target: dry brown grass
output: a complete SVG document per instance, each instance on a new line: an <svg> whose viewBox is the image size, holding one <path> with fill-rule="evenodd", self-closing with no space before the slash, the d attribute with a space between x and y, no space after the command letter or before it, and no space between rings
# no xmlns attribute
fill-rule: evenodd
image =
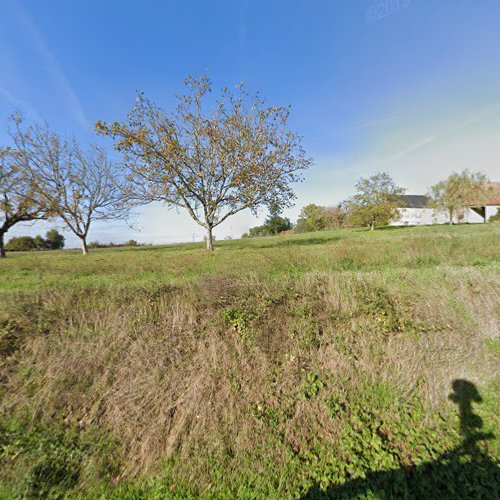
<svg viewBox="0 0 500 500"><path fill-rule="evenodd" d="M332 395L349 395L372 383L388 385L396 397L422 396L430 407L442 406L447 398L451 380L462 377L481 384L498 375L498 367L484 346L483 338L498 335L500 318L498 276L489 268L452 268L444 266L433 269L335 273L311 272L297 278L270 280L249 272L244 278L207 277L182 285L156 288L62 290L5 296L4 317L8 315L19 340L1 368L3 390L2 407L3 414L28 413L33 422L59 423L83 429L94 426L105 430L115 439L123 458L122 478L157 470L161 463L175 452L181 457L179 473L202 484L209 481L203 460L207 454L219 452L229 458L252 452L267 439L261 421L254 415L278 407L286 416L275 425L283 445L273 448L276 462L282 460L285 446L302 453L319 440L335 441L339 437L340 419L332 419L322 401ZM309 373L321 379L320 398L302 396Z"/></svg>

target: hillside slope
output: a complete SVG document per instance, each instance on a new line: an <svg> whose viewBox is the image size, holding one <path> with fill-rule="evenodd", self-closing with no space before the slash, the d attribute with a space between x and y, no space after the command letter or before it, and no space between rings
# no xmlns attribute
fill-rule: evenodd
<svg viewBox="0 0 500 500"><path fill-rule="evenodd" d="M212 255L195 245L99 250L86 257L72 252L12 254L0 264L0 398L0 496L8 498L57 496L117 498L214 497L370 497L491 497L498 493L500 406L500 231L497 225L480 226L408 228L375 231L343 230L294 236L222 242Z"/></svg>

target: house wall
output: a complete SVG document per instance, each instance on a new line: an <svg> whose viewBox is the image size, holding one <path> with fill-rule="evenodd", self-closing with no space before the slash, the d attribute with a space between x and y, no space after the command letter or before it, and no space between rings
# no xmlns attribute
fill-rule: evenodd
<svg viewBox="0 0 500 500"><path fill-rule="evenodd" d="M476 212L470 209L467 209L461 222L468 223L484 223L484 221L483 217Z"/></svg>
<svg viewBox="0 0 500 500"><path fill-rule="evenodd" d="M445 224L449 223L449 217L447 213L431 208L400 208L401 217L399 220L391 222L390 225L394 226L415 225L422 225ZM469 223L483 223L484 221L482 217L471 209L467 209L463 217L460 221L456 218L454 218L454 222ZM496 207L490 212L487 211L487 217L496 214ZM490 209L494 207L486 207Z"/></svg>
<svg viewBox="0 0 500 500"><path fill-rule="evenodd" d="M490 217L491 217L497 214L497 212L500 208L500 205L489 205L491 206L486 206L486 220L488 221Z"/></svg>
<svg viewBox="0 0 500 500"><path fill-rule="evenodd" d="M431 208L404 208L400 210L401 216L399 220L391 222L391 225L395 226L416 225L420 225L443 224L449 221L445 213L441 213Z"/></svg>

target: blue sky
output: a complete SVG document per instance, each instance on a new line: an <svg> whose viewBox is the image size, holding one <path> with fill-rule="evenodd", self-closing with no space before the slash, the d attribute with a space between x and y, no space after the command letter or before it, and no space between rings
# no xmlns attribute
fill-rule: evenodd
<svg viewBox="0 0 500 500"><path fill-rule="evenodd" d="M273 104L292 104L291 127L303 135L305 148L315 161L303 184L297 185L297 205L285 213L294 220L302 206L310 202L331 205L350 195L357 178L385 169L411 193L425 193L429 186L457 169L481 170L500 181L500 2L496 0L346 0L258 1L61 0L0 0L0 118L3 122L12 109L21 109L34 119L46 120L63 133L76 136L85 144L96 140L92 124L98 119L122 119L131 108L138 89L167 108L173 104L173 94L181 90L185 75L207 71L217 87L245 82L251 90L258 90ZM203 231L184 214L155 205L142 208L135 224L143 229L139 232L120 224L95 224L89 239L120 242L130 238L158 243L201 239ZM229 220L214 233L220 238L229 235L237 237L257 220L244 212ZM9 235L38 233L55 224L40 223L15 229ZM6 141L4 128L0 129L0 141ZM70 247L77 243L67 234Z"/></svg>

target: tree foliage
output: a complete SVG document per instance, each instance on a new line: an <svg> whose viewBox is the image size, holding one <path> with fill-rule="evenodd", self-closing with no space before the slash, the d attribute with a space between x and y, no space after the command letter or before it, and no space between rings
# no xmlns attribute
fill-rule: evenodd
<svg viewBox="0 0 500 500"><path fill-rule="evenodd" d="M37 247L41 242L32 237L28 236L20 236L18 237L13 237L7 242L5 246L7 251L28 251L38 249Z"/></svg>
<svg viewBox="0 0 500 500"><path fill-rule="evenodd" d="M356 192L354 196L347 202L349 224L355 226L369 226L372 230L377 226L386 225L390 222L397 219L400 215L399 209L402 203L401 198L405 191L405 189L396 185L388 173L378 173L366 178L359 179L355 186Z"/></svg>
<svg viewBox="0 0 500 500"><path fill-rule="evenodd" d="M325 207L314 204L310 204L302 208L297 221L296 228L296 232L307 232L318 231L343 227L345 216L342 206L340 205L336 207Z"/></svg>
<svg viewBox="0 0 500 500"><path fill-rule="evenodd" d="M196 78L190 77L185 80L186 94L178 96L178 106L169 113L141 94L126 121L113 123L97 122L97 130L114 138L116 149L124 154L124 163L133 186L128 197L142 203L157 201L185 209L195 221L207 230L207 249L213 249L212 229L240 211L248 208L255 212L261 205L289 207L295 196L289 184L302 180L302 171L310 166L311 160L307 158L298 135L288 130L289 108L268 105L260 96L248 93L242 83L234 92L225 87L215 99L210 99L212 85L207 76Z"/></svg>
<svg viewBox="0 0 500 500"><path fill-rule="evenodd" d="M263 225L250 228L248 234L245 234L244 237L253 237L272 236L277 235L285 231L292 229L292 225L290 219L283 217L276 211L272 211L269 215L265 221Z"/></svg>
<svg viewBox="0 0 500 500"><path fill-rule="evenodd" d="M86 152L75 142L66 141L46 125L25 125L19 115L13 119L11 134L18 152L18 164L28 178L32 189L32 196L28 199L39 200L50 209L51 213L61 218L72 232L81 240L83 253L88 253L87 237L92 221L120 220L127 219L131 207L124 199L124 185L117 176L115 168L103 149L93 146Z"/></svg>
<svg viewBox="0 0 500 500"><path fill-rule="evenodd" d="M45 248L53 250L61 249L64 247L65 239L63 235L59 233L56 229L52 229L47 231L45 239Z"/></svg>
<svg viewBox="0 0 500 500"><path fill-rule="evenodd" d="M35 249L39 250L43 250L46 249L46 245L47 243L45 239L40 235L38 235L33 238L33 241Z"/></svg>
<svg viewBox="0 0 500 500"><path fill-rule="evenodd" d="M27 222L47 218L50 212L47 205L40 198L37 194L29 178L19 162L19 152L11 148L5 147L0 149L0 257L5 257L4 238L6 233L15 225L21 222Z"/></svg>
<svg viewBox="0 0 500 500"><path fill-rule="evenodd" d="M437 209L448 213L449 217L449 223L458 222L463 218L466 208L472 205L483 205L491 195L493 190L492 185L484 173L472 173L465 169L461 173L453 173L445 180L438 183L431 188L432 205Z"/></svg>
<svg viewBox="0 0 500 500"><path fill-rule="evenodd" d="M292 225L290 219L275 213L270 215L266 220L264 225L267 230L269 235L277 235L288 230L292 229Z"/></svg>
<svg viewBox="0 0 500 500"><path fill-rule="evenodd" d="M40 235L36 235L35 237L25 236L14 237L9 240L6 245L6 249L9 251L19 251L42 250L54 250L63 249L65 237L55 229L51 229L46 234L45 238Z"/></svg>

